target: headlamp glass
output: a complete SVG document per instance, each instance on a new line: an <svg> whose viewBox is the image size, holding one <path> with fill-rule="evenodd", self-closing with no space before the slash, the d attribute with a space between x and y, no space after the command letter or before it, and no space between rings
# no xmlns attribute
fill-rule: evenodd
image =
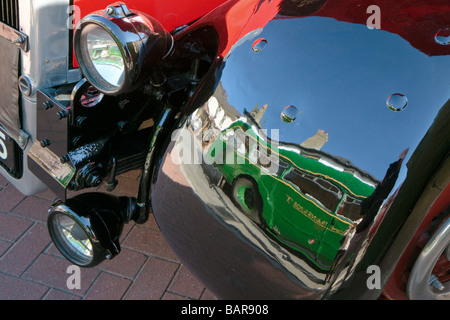
<svg viewBox="0 0 450 320"><path fill-rule="evenodd" d="M57 243L62 250L72 257L74 261L81 265L89 264L93 259L93 249L92 244L88 236L80 224L79 224L70 217L61 213L56 213L51 222L51 227L53 231L53 235L55 236L55 243Z"/></svg>
<svg viewBox="0 0 450 320"><path fill-rule="evenodd" d="M95 77L99 84L103 84L107 87L114 88L112 89L118 88L123 85L125 68L124 61L121 53L117 44L110 34L103 28L95 24L90 24L84 28L81 38L81 44L83 48L84 60L91 73Z"/></svg>

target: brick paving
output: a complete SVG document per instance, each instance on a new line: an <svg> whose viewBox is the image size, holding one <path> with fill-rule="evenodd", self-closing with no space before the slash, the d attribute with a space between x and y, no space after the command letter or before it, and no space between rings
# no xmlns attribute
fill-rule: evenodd
<svg viewBox="0 0 450 320"><path fill-rule="evenodd" d="M162 236L153 217L143 225L127 224L121 238L121 253L110 261L106 261L94 268L81 269L81 289L69 289L66 283L71 274L67 272L70 262L65 259L51 242L46 226L47 210L57 197L49 190L35 196L24 196L4 178L0 176L0 300L172 300L215 300L214 296L187 270L170 248ZM119 184L113 193L124 195L136 195L139 172L133 171L119 177ZM98 191L105 191L102 186Z"/></svg>

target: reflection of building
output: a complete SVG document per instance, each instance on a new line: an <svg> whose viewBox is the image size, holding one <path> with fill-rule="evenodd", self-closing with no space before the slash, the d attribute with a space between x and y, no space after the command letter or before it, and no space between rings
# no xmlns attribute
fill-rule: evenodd
<svg viewBox="0 0 450 320"><path fill-rule="evenodd" d="M268 105L269 104L265 104L263 107L259 108L259 105L256 105L253 110L252 109L251 115L258 124L260 124L265 113L267 109Z"/></svg>
<svg viewBox="0 0 450 320"><path fill-rule="evenodd" d="M215 127L221 130L226 128L233 122L241 116L238 110L229 104L227 94L225 90L222 86L222 82L220 82L217 88L214 96L208 102L209 115L211 115L213 119Z"/></svg>
<svg viewBox="0 0 450 320"><path fill-rule="evenodd" d="M301 145L302 147L310 149L320 150L328 141L328 133L323 130L318 130L315 135L305 140Z"/></svg>
<svg viewBox="0 0 450 320"><path fill-rule="evenodd" d="M221 81L217 88L214 96L210 98L203 108L200 108L195 111L190 119L195 119L190 124L195 133L196 139L200 139L204 148L213 143L216 137L219 132L226 129L242 115L233 106L229 104L227 94L223 87Z"/></svg>

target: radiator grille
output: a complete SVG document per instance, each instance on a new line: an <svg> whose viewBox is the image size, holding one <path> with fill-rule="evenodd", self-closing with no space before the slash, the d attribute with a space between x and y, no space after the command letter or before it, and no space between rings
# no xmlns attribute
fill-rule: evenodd
<svg viewBox="0 0 450 320"><path fill-rule="evenodd" d="M20 0L0 0L0 21L8 25L17 30L19 30L19 20L18 1Z"/></svg>

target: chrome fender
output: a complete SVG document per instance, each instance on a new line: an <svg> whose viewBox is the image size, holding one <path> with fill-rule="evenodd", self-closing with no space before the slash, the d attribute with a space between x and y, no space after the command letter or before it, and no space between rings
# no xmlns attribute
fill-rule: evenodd
<svg viewBox="0 0 450 320"><path fill-rule="evenodd" d="M211 13L190 27L188 31L203 25L212 25L217 29L220 44L216 63L188 108L189 113L182 118L170 141L156 171L151 194L155 218L168 242L188 268L220 299L285 299L378 298L414 227L402 233L401 228L406 220L421 217L412 210L432 175L444 160L449 148L450 93L448 68L450 64L449 47L435 42L433 30L428 41L411 43L405 34L368 28L365 24L334 17L332 4L323 2L303 16L290 8L291 1L240 1ZM368 285L370 265L381 269L380 285ZM239 32L234 30L229 12L242 13L234 22L244 21ZM359 20L366 22L367 14Z"/></svg>

